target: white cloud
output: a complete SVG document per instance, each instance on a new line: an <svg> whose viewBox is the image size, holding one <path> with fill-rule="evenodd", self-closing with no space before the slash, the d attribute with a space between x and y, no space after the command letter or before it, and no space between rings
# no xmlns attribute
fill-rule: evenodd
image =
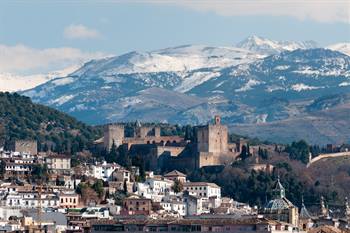
<svg viewBox="0 0 350 233"><path fill-rule="evenodd" d="M218 14L226 16L255 15L287 16L293 17L301 20L310 19L315 21L331 23L336 22L350 23L350 0L169 0L167 1L149 1L158 4L167 4L178 5L197 10L206 12L207 11L215 12Z"/></svg>
<svg viewBox="0 0 350 233"><path fill-rule="evenodd" d="M96 30L91 28L89 28L81 24L71 24L64 29L64 37L70 39L92 39L101 38L101 34Z"/></svg>
<svg viewBox="0 0 350 233"><path fill-rule="evenodd" d="M85 52L75 48L66 47L39 49L32 48L24 45L18 44L20 45L11 46L0 44L0 73L29 74L33 74L45 72L49 72L55 70L59 70L73 65L80 64L94 58L100 58L105 56L105 54L97 52L98 53L93 53Z"/></svg>

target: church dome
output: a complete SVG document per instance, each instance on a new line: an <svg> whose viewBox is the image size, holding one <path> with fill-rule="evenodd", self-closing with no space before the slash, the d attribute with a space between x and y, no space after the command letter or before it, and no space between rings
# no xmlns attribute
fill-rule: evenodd
<svg viewBox="0 0 350 233"><path fill-rule="evenodd" d="M284 198L279 198L271 200L266 204L265 209L274 210L279 210L288 209L294 207L294 206L287 198L283 197Z"/></svg>
<svg viewBox="0 0 350 233"><path fill-rule="evenodd" d="M281 183L279 177L278 179L275 186L273 190L273 198L275 198L271 200L266 204L265 209L270 210L277 210L288 209L294 207L294 206L285 196L285 190L282 184Z"/></svg>

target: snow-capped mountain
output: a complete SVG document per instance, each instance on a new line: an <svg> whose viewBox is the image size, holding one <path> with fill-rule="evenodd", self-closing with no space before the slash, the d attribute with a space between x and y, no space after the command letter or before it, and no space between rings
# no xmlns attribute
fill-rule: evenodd
<svg viewBox="0 0 350 233"><path fill-rule="evenodd" d="M350 44L349 42L347 43L339 43L327 46L327 48L332 50L341 52L349 56L350 56Z"/></svg>
<svg viewBox="0 0 350 233"><path fill-rule="evenodd" d="M133 52L118 56L90 61L65 77L56 78L22 93L30 97L36 102L55 107L89 123L100 124L108 122L141 120L189 124L204 124L216 114L220 114L224 122L230 124L268 124L287 120L301 116L308 116L316 109L310 107L314 101L325 96L344 94L350 92L350 57L343 53L335 51L343 47L335 47L334 50L308 47L315 47L312 43L282 42L269 42L275 52L266 53L264 41L260 49L256 48L215 47L196 45L188 45L147 52ZM243 42L239 46L244 47Z"/></svg>
<svg viewBox="0 0 350 233"><path fill-rule="evenodd" d="M270 55L275 54L277 54L284 51L292 51L298 49L308 49L315 48L317 47L317 43L313 41L305 41L301 42L291 41L276 41L267 39L262 37L255 36L251 36L238 43L236 46L240 48L256 52L262 54Z"/></svg>
<svg viewBox="0 0 350 233"><path fill-rule="evenodd" d="M17 75L9 73L0 73L0 91L6 92L12 92L28 90L47 82L55 78L60 77L64 77L76 70L81 66L79 65L74 65L58 71L54 71L46 74L21 75Z"/></svg>
<svg viewBox="0 0 350 233"><path fill-rule="evenodd" d="M287 109L290 101L301 100L308 98L314 99L326 94L335 94L350 91L350 57L339 52L323 49L310 49L285 52L248 63L244 63L233 66L201 68L192 70L169 71L145 72L120 72L120 70L126 71L124 64L132 64L130 68L135 69L135 64L126 59L122 56L89 62L80 69L66 77L52 80L24 93L35 101L56 107L91 123L99 123L132 119L131 115L142 119L147 116L145 108L157 108L160 113L162 108L172 109L172 115L152 116L156 120L162 121L204 123L211 114L219 113L229 122L237 122L248 123L272 121L290 117ZM167 90L165 96L175 96L165 101L159 96L149 101L145 101L144 91L159 92L160 88ZM180 99L187 99L187 103L193 98L199 98L184 109L175 104ZM140 113L138 109L141 105L145 114ZM97 112L101 117L96 119ZM133 113L137 111L137 116ZM265 106L264 101L268 102ZM274 101L277 97L278 101Z"/></svg>
<svg viewBox="0 0 350 233"><path fill-rule="evenodd" d="M72 76L77 75L79 76L92 71L101 75L109 76L119 74L143 73L166 72L185 72L197 69L217 67L223 67L240 64L241 63L247 63L263 57L263 56L243 49L231 47L211 47L196 45L186 45L183 46L148 52L132 52L118 56L95 60L89 62L72 74Z"/></svg>

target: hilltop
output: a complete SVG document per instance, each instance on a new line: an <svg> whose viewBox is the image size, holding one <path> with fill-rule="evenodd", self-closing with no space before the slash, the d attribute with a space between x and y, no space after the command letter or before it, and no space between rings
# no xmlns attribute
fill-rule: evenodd
<svg viewBox="0 0 350 233"><path fill-rule="evenodd" d="M83 150L88 148L91 143L101 135L101 129L87 125L66 114L52 108L38 104L33 103L30 98L14 94L0 92L0 138L2 138L2 142L6 141L7 142L17 139L33 139L38 141L38 145L42 150L52 149L58 152L67 151L74 152Z"/></svg>

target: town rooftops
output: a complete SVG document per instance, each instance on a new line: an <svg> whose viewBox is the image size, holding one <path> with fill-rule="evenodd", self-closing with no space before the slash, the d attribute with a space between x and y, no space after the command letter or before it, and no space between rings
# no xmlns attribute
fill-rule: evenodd
<svg viewBox="0 0 350 233"><path fill-rule="evenodd" d="M202 182L187 182L189 183L184 183L184 187L197 186L209 186L215 188L219 188L221 187L215 184L216 183Z"/></svg>
<svg viewBox="0 0 350 233"><path fill-rule="evenodd" d="M152 199L146 198L141 197L136 195L132 195L132 196L126 198L123 200L148 200L152 201Z"/></svg>
<svg viewBox="0 0 350 233"><path fill-rule="evenodd" d="M72 158L68 155L58 154L50 154L45 158L49 158L64 159L69 159Z"/></svg>
<svg viewBox="0 0 350 233"><path fill-rule="evenodd" d="M279 210L288 209L294 207L294 206L287 198L283 197L284 198L279 198L269 201L265 207L265 209L272 210Z"/></svg>
<svg viewBox="0 0 350 233"><path fill-rule="evenodd" d="M96 163L95 165L96 167L111 168L121 168L121 165L120 165L116 163L108 163L105 161L104 161L100 163Z"/></svg>
<svg viewBox="0 0 350 233"><path fill-rule="evenodd" d="M164 177L174 177L175 176L186 177L186 175L185 174L180 172L176 170L174 170L164 175Z"/></svg>
<svg viewBox="0 0 350 233"><path fill-rule="evenodd" d="M327 225L323 225L325 226L322 226L315 228L309 230L310 233L343 233L347 231L342 231L342 230L333 226Z"/></svg>
<svg viewBox="0 0 350 233"><path fill-rule="evenodd" d="M165 225L205 225L209 226L218 225L245 225L258 224L281 225L281 223L277 221L272 220L268 220L264 218L256 218L245 218L244 219L238 218L210 218L206 219L194 218L176 219L172 218L166 219L135 219L137 218L124 219L121 221L114 220L104 221L106 222L98 221L94 222L93 225L106 224L113 224L117 225L121 224L126 225L152 225L157 224L157 225L161 224ZM288 225L288 223L283 223L283 225Z"/></svg>

